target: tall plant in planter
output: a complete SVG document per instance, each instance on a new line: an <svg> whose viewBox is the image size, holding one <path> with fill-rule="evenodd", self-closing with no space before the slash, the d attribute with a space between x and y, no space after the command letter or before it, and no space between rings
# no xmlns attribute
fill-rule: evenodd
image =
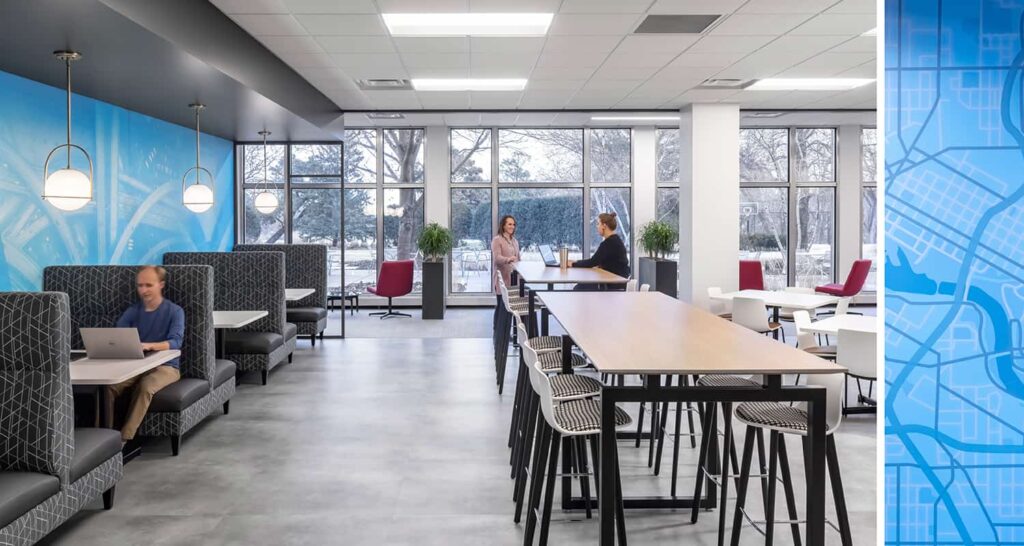
<svg viewBox="0 0 1024 546"><path fill-rule="evenodd" d="M421 232L417 243L423 258L422 319L443 319L445 310L445 256L452 250L453 244L452 234L450 230L436 223L429 223Z"/></svg>
<svg viewBox="0 0 1024 546"><path fill-rule="evenodd" d="M643 284L649 284L653 290L662 292L673 297L677 297L677 263L666 258L678 241L678 232L671 224L661 221L652 221L642 227L639 238L639 244L649 256L639 258L639 281Z"/></svg>

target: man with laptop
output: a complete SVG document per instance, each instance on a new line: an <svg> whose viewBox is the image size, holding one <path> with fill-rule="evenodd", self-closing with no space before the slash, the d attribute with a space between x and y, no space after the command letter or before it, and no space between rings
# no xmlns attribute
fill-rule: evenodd
<svg viewBox="0 0 1024 546"><path fill-rule="evenodd" d="M158 266L143 266L137 273L136 285L140 300L125 310L117 322L117 328L136 328L142 351L180 350L184 334L185 320L183 308L164 298L162 292L165 286L166 270ZM130 405L121 430L123 442L132 440L148 409L154 394L180 379L180 360L176 358L139 376L109 387L111 399L115 399L124 392L134 387Z"/></svg>

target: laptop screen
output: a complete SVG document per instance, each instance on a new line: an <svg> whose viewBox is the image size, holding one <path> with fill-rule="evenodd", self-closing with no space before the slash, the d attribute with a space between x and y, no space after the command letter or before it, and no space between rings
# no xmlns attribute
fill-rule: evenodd
<svg viewBox="0 0 1024 546"><path fill-rule="evenodd" d="M544 245L539 245L539 249L543 260L545 264L552 265L556 265L557 261L553 253L551 246L546 244L542 244Z"/></svg>

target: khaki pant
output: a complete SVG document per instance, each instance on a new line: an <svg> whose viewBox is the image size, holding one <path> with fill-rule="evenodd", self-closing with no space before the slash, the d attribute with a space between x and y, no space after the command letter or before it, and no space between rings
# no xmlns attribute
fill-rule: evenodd
<svg viewBox="0 0 1024 546"><path fill-rule="evenodd" d="M112 402L127 390L135 386L130 405L121 430L122 440L127 441L133 439L138 428L146 414L154 394L163 388L179 380L180 376L179 370L170 366L162 365L154 369L118 384L108 387L110 399Z"/></svg>

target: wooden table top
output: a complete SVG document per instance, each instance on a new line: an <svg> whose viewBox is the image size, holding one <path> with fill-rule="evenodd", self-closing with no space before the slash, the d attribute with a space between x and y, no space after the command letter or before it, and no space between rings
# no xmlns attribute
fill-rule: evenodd
<svg viewBox="0 0 1024 546"><path fill-rule="evenodd" d="M167 350L152 353L141 359L92 359L86 358L70 362L70 372L72 385L114 385L146 372L180 356L181 352L177 350Z"/></svg>
<svg viewBox="0 0 1024 546"><path fill-rule="evenodd" d="M541 262L518 262L514 266L520 277L527 283L576 284L625 284L630 280L599 268L572 268L550 267Z"/></svg>
<svg viewBox="0 0 1024 546"><path fill-rule="evenodd" d="M680 374L777 374L842 373L845 368L735 324L703 310L657 292L539 292L539 296L551 313L600 371L605 373L665 375Z"/></svg>
<svg viewBox="0 0 1024 546"><path fill-rule="evenodd" d="M879 317L875 316L852 315L846 314L831 317L814 322L809 327L804 329L806 332L836 335L840 329L877 333Z"/></svg>
<svg viewBox="0 0 1024 546"><path fill-rule="evenodd" d="M757 298L763 300L768 307L781 307L802 310L810 310L835 304L839 301L838 297L820 294L809 294L796 292L753 290L743 290L723 294L719 296L713 296L712 299L730 301L735 297Z"/></svg>
<svg viewBox="0 0 1024 546"><path fill-rule="evenodd" d="M268 315L268 312L264 310L238 310L234 311L213 311L214 329L232 329L242 327Z"/></svg>
<svg viewBox="0 0 1024 546"><path fill-rule="evenodd" d="M297 301L315 293L317 290L310 288L285 288L285 297L286 301Z"/></svg>

